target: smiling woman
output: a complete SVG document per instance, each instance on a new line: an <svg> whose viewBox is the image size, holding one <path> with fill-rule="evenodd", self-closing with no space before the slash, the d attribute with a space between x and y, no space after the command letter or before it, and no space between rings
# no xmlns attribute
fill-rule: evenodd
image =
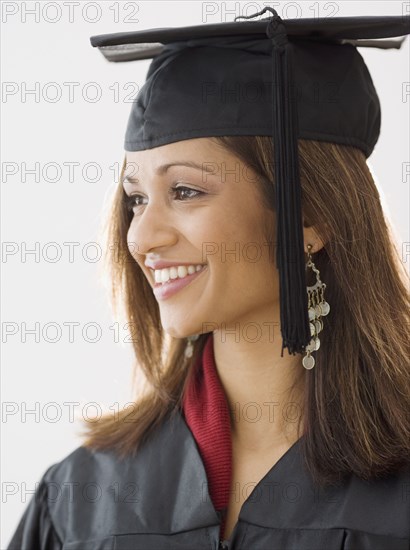
<svg viewBox="0 0 410 550"><path fill-rule="evenodd" d="M380 105L368 71L354 44L354 39L410 34L410 20L398 17L318 19L284 23L272 8L264 8L274 15L259 22L155 30L93 38L105 56L121 60L153 57L146 83L134 104L127 129L123 167L107 224L107 260L111 275L113 304L124 303L127 319L138 337L133 344L139 372L144 374L147 385L132 407L85 426L83 445L46 471L8 549L74 550L247 549L407 549L409 544L409 502L404 493L410 482L409 283L367 162L380 132ZM249 106L242 100L226 104L208 83L267 83L273 66L277 87L263 86L265 95ZM318 86L334 82L338 99L314 104ZM75 493L50 501L51 487L72 484ZM292 74L301 90L297 109L291 98ZM90 483L97 488L98 499L83 498ZM275 115L266 117L266 103ZM384 258L374 266L381 250Z"/></svg>

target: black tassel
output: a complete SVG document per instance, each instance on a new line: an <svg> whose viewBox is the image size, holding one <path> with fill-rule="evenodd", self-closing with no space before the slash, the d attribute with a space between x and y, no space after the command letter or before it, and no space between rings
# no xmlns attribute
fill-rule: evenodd
<svg viewBox="0 0 410 550"><path fill-rule="evenodd" d="M280 292L280 316L282 340L281 358L286 346L289 354L302 353L311 339L307 302L306 279L303 238L301 196L298 150L298 127L296 97L291 98L294 91L293 82L292 51L282 21L276 11L268 24L266 34L272 39L273 51L273 135L276 199L276 243L277 247L276 260L279 272Z"/></svg>

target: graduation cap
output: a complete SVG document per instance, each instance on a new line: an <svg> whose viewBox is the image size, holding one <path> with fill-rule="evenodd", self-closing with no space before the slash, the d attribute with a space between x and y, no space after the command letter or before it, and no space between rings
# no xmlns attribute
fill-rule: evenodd
<svg viewBox="0 0 410 550"><path fill-rule="evenodd" d="M108 61L117 62L152 59L145 82L134 101L127 126L124 145L126 151L139 151L186 139L203 137L251 135L272 136L275 183L276 236L276 263L279 272L282 349L288 348L289 354L304 353L312 337L309 323L304 255L300 181L297 139L310 139L355 146L369 158L379 137L381 118L380 103L368 69L356 47L400 48L410 29L410 16L382 16L282 19L272 7L266 8L248 17L238 17L231 22L172 28L162 28L91 36L92 47L97 47ZM258 20L248 20L270 11L271 16Z"/></svg>

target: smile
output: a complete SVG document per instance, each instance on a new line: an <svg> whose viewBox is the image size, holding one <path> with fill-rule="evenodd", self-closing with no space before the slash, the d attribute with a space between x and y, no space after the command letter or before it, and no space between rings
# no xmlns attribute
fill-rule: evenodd
<svg viewBox="0 0 410 550"><path fill-rule="evenodd" d="M173 295L196 279L205 271L206 271L207 265L197 264L199 265L177 266L169 268L165 268L160 270L155 270L154 274L155 278L155 284L153 290L155 297L160 300L163 300Z"/></svg>
<svg viewBox="0 0 410 550"><path fill-rule="evenodd" d="M196 272L201 270L204 266L204 264L199 264L195 265L188 265L174 266L157 270L153 270L154 274L155 284L159 283L162 284L167 282L170 280L174 280L178 278L182 279L188 275L194 274Z"/></svg>

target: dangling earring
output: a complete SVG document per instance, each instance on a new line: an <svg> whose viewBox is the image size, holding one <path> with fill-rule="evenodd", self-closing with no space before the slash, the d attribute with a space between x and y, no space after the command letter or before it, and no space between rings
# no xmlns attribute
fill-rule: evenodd
<svg viewBox="0 0 410 550"><path fill-rule="evenodd" d="M318 350L320 347L320 340L318 336L319 332L323 329L323 322L321 319L322 316L326 316L330 311L330 304L324 300L324 293L326 286L320 279L320 273L313 262L310 252L312 248L312 245L308 244L308 260L306 264L306 268L311 267L316 274L316 283L312 286L307 286L308 300L308 311L312 338L305 351L307 352L302 361L304 368L311 369L315 366L315 360L311 353Z"/></svg>
<svg viewBox="0 0 410 550"><path fill-rule="evenodd" d="M192 357L194 348L193 343L194 342L199 338L200 334L198 334L191 336L187 337L188 342L184 353L185 359L188 359Z"/></svg>

